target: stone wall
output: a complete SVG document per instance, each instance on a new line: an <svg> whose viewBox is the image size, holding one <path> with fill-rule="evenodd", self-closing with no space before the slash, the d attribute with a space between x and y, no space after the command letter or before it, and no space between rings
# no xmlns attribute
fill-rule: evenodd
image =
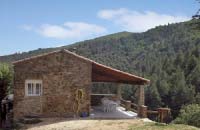
<svg viewBox="0 0 200 130"><path fill-rule="evenodd" d="M90 104L91 72L91 63L88 61L82 59L64 51L54 53L43 56L20 62L14 65L14 118L19 120L19 118L27 115L50 116L73 116L74 114L73 106L75 102L75 91L78 89L83 89L84 93L84 98L81 103L81 111L89 112L90 108ZM33 80L42 80L43 84L43 92L41 96L36 96L31 97L25 96L25 79Z"/></svg>

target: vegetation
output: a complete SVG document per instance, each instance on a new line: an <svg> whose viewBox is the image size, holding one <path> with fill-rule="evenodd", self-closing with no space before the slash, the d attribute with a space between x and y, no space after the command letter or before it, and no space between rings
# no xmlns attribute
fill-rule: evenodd
<svg viewBox="0 0 200 130"><path fill-rule="evenodd" d="M158 123L144 123L143 125L135 126L131 126L129 130L180 130L178 129L185 130L198 130L198 128L193 127L186 125L168 124L170 125Z"/></svg>
<svg viewBox="0 0 200 130"><path fill-rule="evenodd" d="M11 70L7 64L0 64L0 122L1 120L1 103L2 99L6 96L10 89L12 81L12 74Z"/></svg>
<svg viewBox="0 0 200 130"><path fill-rule="evenodd" d="M106 65L131 73L147 78L151 80L151 84L146 87L146 105L153 110L159 107L171 107L173 118L177 117L182 106L193 103L200 104L200 32L197 27L199 20L191 20L191 21L163 26L160 26L143 33L135 33L123 32L102 37L77 43L67 46L56 48L40 49L33 51L5 56L0 57L0 62L10 62L42 53L64 48L89 58ZM136 92L136 88L124 84L123 91L123 98L130 99L135 103L137 98L134 94ZM93 89L94 91L109 92L115 91L115 84L97 84ZM100 87L103 85L108 87Z"/></svg>
<svg viewBox="0 0 200 130"><path fill-rule="evenodd" d="M5 96L6 96L10 89L12 81L12 72L9 66L10 65L4 64L0 64L0 104L2 100Z"/></svg>
<svg viewBox="0 0 200 130"><path fill-rule="evenodd" d="M183 124L192 125L198 127L200 127L200 104L192 104L190 105L184 106L181 108L179 116L173 121L174 123L179 124Z"/></svg>

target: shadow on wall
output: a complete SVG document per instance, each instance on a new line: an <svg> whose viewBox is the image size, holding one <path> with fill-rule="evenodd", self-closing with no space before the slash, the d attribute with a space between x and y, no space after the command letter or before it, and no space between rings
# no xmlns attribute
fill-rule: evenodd
<svg viewBox="0 0 200 130"><path fill-rule="evenodd" d="M4 128L9 129L13 127L13 94L7 96L2 100L1 104L0 111L1 118L0 116L0 128Z"/></svg>

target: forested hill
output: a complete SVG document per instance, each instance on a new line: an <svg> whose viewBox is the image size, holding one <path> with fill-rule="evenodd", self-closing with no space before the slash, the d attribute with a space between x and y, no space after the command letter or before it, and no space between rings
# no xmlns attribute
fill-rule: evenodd
<svg viewBox="0 0 200 130"><path fill-rule="evenodd" d="M165 26L160 26L143 33L135 33L123 32L110 35L73 44L73 45L58 48L40 49L20 54L16 54L0 57L0 61L3 62L7 61L8 62L28 57L42 53L51 51L56 49L65 48L104 64L125 71L136 74L142 76L151 80L151 84L147 87L146 92L146 103L152 110L160 106L165 106L171 107L175 116L182 105L192 103L200 103L200 34L195 23L199 21L189 21L187 22L167 25ZM135 98L130 96L131 92L130 90L124 94L126 97L134 99Z"/></svg>

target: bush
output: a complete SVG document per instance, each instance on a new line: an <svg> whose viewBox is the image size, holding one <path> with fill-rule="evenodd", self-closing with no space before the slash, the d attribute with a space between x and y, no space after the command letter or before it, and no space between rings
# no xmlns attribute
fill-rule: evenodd
<svg viewBox="0 0 200 130"><path fill-rule="evenodd" d="M200 104L189 104L191 105L184 106L181 108L179 116L173 121L174 123L179 124L185 124L192 125L198 127L200 127Z"/></svg>
<svg viewBox="0 0 200 130"><path fill-rule="evenodd" d="M200 127L200 112L199 112L195 114L190 118L192 119L189 119L188 124L191 125L195 126Z"/></svg>

